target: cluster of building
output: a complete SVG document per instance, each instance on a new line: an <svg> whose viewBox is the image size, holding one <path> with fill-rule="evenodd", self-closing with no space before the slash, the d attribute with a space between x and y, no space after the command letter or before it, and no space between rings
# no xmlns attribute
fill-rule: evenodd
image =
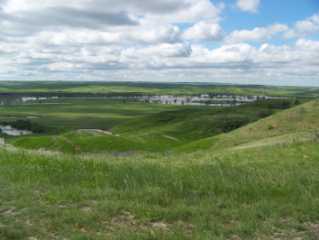
<svg viewBox="0 0 319 240"><path fill-rule="evenodd" d="M59 99L59 97L55 96L51 97L22 97L21 100L23 103L38 101L54 100Z"/></svg>
<svg viewBox="0 0 319 240"><path fill-rule="evenodd" d="M215 94L202 94L197 96L179 96L165 95L147 96L143 96L139 97L140 101L151 103L167 104L176 105L198 105L219 106L237 106L242 104L255 102L259 100L264 100L275 99L275 97L263 96L247 96L237 95Z"/></svg>
<svg viewBox="0 0 319 240"><path fill-rule="evenodd" d="M243 104L255 102L260 100L279 99L283 99L279 97L259 96L255 95L255 96L246 95L248 96L241 95L225 94L206 94L182 96L166 95L122 95L105 95L97 96L93 95L87 96L78 96L74 95L70 96L63 96L66 98L88 98L86 99L95 98L99 98L107 100L134 101L149 103L165 104L176 105L190 105L199 106L203 105L208 106L238 106ZM25 96L21 97L0 98L0 105L25 103L32 102L42 102L50 100L56 100L60 98L59 96Z"/></svg>
<svg viewBox="0 0 319 240"><path fill-rule="evenodd" d="M59 98L59 97L56 96L52 97L35 97L31 96L23 97L15 96L11 96L9 97L0 97L0 105L11 105L24 103L33 102L40 102L50 100L55 100Z"/></svg>

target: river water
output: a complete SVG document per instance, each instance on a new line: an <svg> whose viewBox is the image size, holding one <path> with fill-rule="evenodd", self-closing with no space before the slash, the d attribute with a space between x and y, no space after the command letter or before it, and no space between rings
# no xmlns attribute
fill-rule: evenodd
<svg viewBox="0 0 319 240"><path fill-rule="evenodd" d="M18 136L29 135L33 133L30 131L25 130L21 130L11 127L13 126L7 125L0 125L0 132L6 135L11 136Z"/></svg>

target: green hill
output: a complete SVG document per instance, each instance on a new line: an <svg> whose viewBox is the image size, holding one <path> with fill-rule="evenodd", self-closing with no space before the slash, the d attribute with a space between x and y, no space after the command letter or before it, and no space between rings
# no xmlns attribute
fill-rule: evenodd
<svg viewBox="0 0 319 240"><path fill-rule="evenodd" d="M311 140L319 129L319 101L315 100L292 108L275 114L269 117L260 120L256 122L235 130L229 133L199 140L186 145L178 149L178 151L187 151L187 152L205 149L216 150L239 146L250 143L261 144L263 141L271 143L280 139L280 143L287 141L298 141L299 136L302 140L307 135Z"/></svg>
<svg viewBox="0 0 319 240"><path fill-rule="evenodd" d="M193 141L228 132L276 112L278 103L274 102L268 105L260 103L253 104L237 107L228 108L190 107L183 107L179 109L152 113L145 116L137 117L133 119L129 119L117 125L111 129L114 134L103 134L103 131L91 133L75 130L54 135L43 135L22 137L10 139L9 142L18 147L30 149L43 149L70 153L97 152L146 151L157 152L168 151ZM50 123L46 126L46 122L42 120L44 126L49 127Z"/></svg>
<svg viewBox="0 0 319 240"><path fill-rule="evenodd" d="M210 150L205 151L209 156L195 158L191 161L179 155L165 157L161 155L153 157L143 156L132 156L114 159L108 155L81 159L81 155L70 155L48 156L20 151L12 153L5 150L0 150L0 182L2 186L0 193L1 200L0 211L0 239L125 239L129 240L140 239L167 239L171 240L198 239L218 239L222 240L239 239L253 240L258 239L297 239L313 240L317 238L319 195L318 188L319 150L317 141L307 143L291 143L286 146L270 145L259 148L250 148L239 151L225 151L219 155L213 155Z"/></svg>
<svg viewBox="0 0 319 240"><path fill-rule="evenodd" d="M87 153L85 152L99 153L108 151L115 152L124 152L131 151L144 150L145 147L140 143L135 142L131 140L120 136L114 135L100 131L89 130L77 131L69 132L64 134L49 136L30 136L13 139L9 142L17 147L21 148L30 149L40 149L63 152L64 153Z"/></svg>
<svg viewBox="0 0 319 240"><path fill-rule="evenodd" d="M126 151L130 149L148 149L152 144L150 137L166 132L171 123L196 125L196 120L190 119L190 113L155 114L142 122L132 122L118 130L124 135L98 130L79 130L55 136L42 136L24 137L10 140L17 146L28 148L46 148L73 154L46 155L31 151L13 150L4 146L0 151L0 239L95 239L99 240L110 239L134 240L139 239L166 239L173 240L196 239L240 240L297 239L313 240L318 239L319 207L319 137L317 133L319 126L319 101L314 101L275 114L227 133L191 143L179 148L187 151L198 150L195 154L143 154L114 157L105 153L93 156L84 154L92 149L97 152L112 151ZM144 129L148 134L142 135L140 129ZM171 142L177 141L166 137ZM201 116L198 112L195 116Z"/></svg>

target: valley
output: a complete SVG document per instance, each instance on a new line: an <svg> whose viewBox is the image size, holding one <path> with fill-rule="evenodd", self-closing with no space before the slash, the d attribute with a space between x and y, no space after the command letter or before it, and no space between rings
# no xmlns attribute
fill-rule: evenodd
<svg viewBox="0 0 319 240"><path fill-rule="evenodd" d="M39 83L21 94L14 86L5 86L6 96L25 100L6 102L0 106L0 138L5 140L0 146L0 239L173 239L316 239L318 235L319 216L317 210L319 206L318 183L319 155L319 103L316 98L318 89L310 88L281 88L230 86L207 86L171 85L141 86L136 94L137 86L126 86L125 99L118 97L124 94L114 93L115 88L123 91L124 86L103 83L97 88L97 83L85 84L87 92L77 86L59 83ZM205 99L209 96L234 96L251 99L243 104L236 104L229 106L202 104L174 104L188 94ZM173 103L162 103L160 98L151 101L152 96L167 96ZM185 94L184 88L194 92ZM144 101L136 100L136 95L140 96ZM112 87L113 91L105 91Z"/></svg>

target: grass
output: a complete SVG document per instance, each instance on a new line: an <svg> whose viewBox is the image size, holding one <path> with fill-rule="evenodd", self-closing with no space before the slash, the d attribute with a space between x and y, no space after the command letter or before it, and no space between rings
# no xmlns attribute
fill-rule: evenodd
<svg viewBox="0 0 319 240"><path fill-rule="evenodd" d="M284 135L294 133L315 132L319 129L319 123L317 120L319 116L319 101L311 101L286 111L280 112L257 122L251 124L235 130L230 133L202 139L193 142L180 148L179 151L187 151L189 152L201 149L224 149L228 147L236 146L257 141L262 141L270 138L284 136Z"/></svg>
<svg viewBox="0 0 319 240"><path fill-rule="evenodd" d="M0 93L13 92L21 93L34 92L54 92L77 93L118 93L125 94L130 93L153 94L159 94L188 95L207 93L226 94L249 95L260 95L298 97L305 98L306 95L308 98L319 97L319 89L314 87L276 87L253 85L234 85L212 84L191 84L183 83L179 84L165 83L129 83L127 82L123 83L101 82L52 82L45 81L41 82L0 82Z"/></svg>
<svg viewBox="0 0 319 240"><path fill-rule="evenodd" d="M101 153L105 152L122 153L129 153L129 152L146 150L149 148L142 142L134 141L128 138L123 137L115 135L111 135L103 133L94 133L78 132L74 131L59 135L47 136L34 136L17 138L10 141L13 145L20 148L31 149L43 149L47 150L56 151L73 154L86 153Z"/></svg>
<svg viewBox="0 0 319 240"><path fill-rule="evenodd" d="M279 108L276 102L259 103L235 108L216 108L152 105L133 103L106 102L99 100L70 100L54 105L35 104L15 106L1 106L0 121L15 121L19 119L27 119L46 128L47 132L34 136L5 139L16 146L0 146L0 239L9 240L59 239L82 240L123 239L127 240L140 239L195 239L239 240L298 239L313 240L319 238L319 146L318 101L313 101L285 110ZM113 134L107 132L82 130L88 128L112 130ZM47 152L32 149L43 149L54 150ZM41 87L35 84L32 88Z"/></svg>
<svg viewBox="0 0 319 240"><path fill-rule="evenodd" d="M265 103L257 103L239 107L227 108L172 106L151 105L139 103L107 102L74 100L64 105L59 105L52 111L40 104L12 107L5 107L0 115L5 120L9 114L13 114L11 118L12 126L14 118L19 119L23 116L40 116L29 120L40 129L48 129L48 131L36 136L31 136L9 139L10 143L18 147L30 149L42 149L72 153L82 153L89 152L93 153L110 152L122 152L145 151L158 152L169 151L194 141L228 132L262 118L280 110L281 105L276 101ZM77 129L95 129L111 130L113 135L105 135L79 134ZM57 133L53 134L52 127ZM17 112L19 116L13 117Z"/></svg>
<svg viewBox="0 0 319 240"><path fill-rule="evenodd" d="M25 239L30 236L40 239L219 239L230 239L235 236L245 239L269 239L279 233L287 238L301 235L305 239L315 239L316 235L312 228L319 220L318 208L319 204L318 188L319 160L318 141L305 144L295 144L283 147L269 147L256 150L245 150L216 156L212 155L200 163L183 161L174 158L158 156L151 159L145 156L138 157L82 160L75 156L48 157L25 153L11 153L2 151L0 162L1 200L0 236L4 239Z"/></svg>
<svg viewBox="0 0 319 240"><path fill-rule="evenodd" d="M27 119L41 126L49 128L47 132L65 132L78 129L94 128L107 130L130 119L169 110L178 109L176 106L137 103L131 102L125 103L118 101L108 101L101 99L95 100L67 99L53 100L54 105L40 104L24 104L18 105L0 106L0 122L13 121L21 119Z"/></svg>

